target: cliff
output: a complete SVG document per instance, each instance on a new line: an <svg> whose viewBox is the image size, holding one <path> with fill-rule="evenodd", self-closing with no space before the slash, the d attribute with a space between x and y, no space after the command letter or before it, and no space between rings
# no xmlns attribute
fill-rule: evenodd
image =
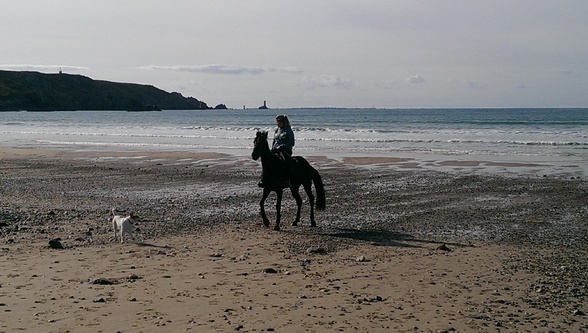
<svg viewBox="0 0 588 333"><path fill-rule="evenodd" d="M188 110L199 109L208 109L207 104L191 97L185 97L176 92L169 93L150 85L146 85L95 80L81 75L61 74L46 74L35 72L0 71L0 111L16 111L20 110L37 111L100 110L118 110L141 111L169 109L184 109Z"/></svg>

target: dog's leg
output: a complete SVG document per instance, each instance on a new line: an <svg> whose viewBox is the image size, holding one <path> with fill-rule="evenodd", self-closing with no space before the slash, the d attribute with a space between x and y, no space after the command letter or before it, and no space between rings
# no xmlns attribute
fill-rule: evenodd
<svg viewBox="0 0 588 333"><path fill-rule="evenodd" d="M129 229L129 234L130 238L134 241L132 242L136 242L135 232L136 228L134 224L131 224L131 227Z"/></svg>
<svg viewBox="0 0 588 333"><path fill-rule="evenodd" d="M114 238L116 241L117 235L117 227L116 218L114 217L113 216L112 223L114 234Z"/></svg>

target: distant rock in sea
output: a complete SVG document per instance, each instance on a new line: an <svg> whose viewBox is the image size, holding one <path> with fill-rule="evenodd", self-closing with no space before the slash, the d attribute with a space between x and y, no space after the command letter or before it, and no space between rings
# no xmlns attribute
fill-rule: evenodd
<svg viewBox="0 0 588 333"><path fill-rule="evenodd" d="M33 72L0 71L0 111L58 111L81 110L115 110L140 111L209 109L207 104L192 97L185 97L177 92L170 93L149 85L126 83L120 83L96 80L80 75L74 75L61 73L49 74Z"/></svg>

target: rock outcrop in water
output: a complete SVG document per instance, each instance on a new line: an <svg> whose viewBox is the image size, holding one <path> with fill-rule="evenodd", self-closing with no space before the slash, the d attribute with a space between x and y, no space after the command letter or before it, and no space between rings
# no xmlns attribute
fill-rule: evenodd
<svg viewBox="0 0 588 333"><path fill-rule="evenodd" d="M150 85L123 83L95 80L81 75L61 74L46 74L33 72L0 71L0 111L17 111L21 110L36 111L102 110L152 111L164 109L171 110L180 110L209 109L207 104L192 97L185 97L176 92L169 93Z"/></svg>

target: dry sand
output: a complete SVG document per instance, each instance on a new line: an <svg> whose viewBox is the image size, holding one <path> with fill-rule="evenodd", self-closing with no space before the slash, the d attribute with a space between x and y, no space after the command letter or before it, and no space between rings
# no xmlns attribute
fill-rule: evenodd
<svg viewBox="0 0 588 333"><path fill-rule="evenodd" d="M535 176L508 177L417 170L393 171L385 164L406 160L332 159L323 156L310 159L322 176L327 189L327 210L317 213L318 228L308 227L308 209L305 205L301 227L284 226L280 233L264 228L258 215L261 191L256 186L261 165L244 158L220 154L160 153L96 153L4 150L0 154L0 190L2 201L0 220L0 332L484 332L588 332L588 262L588 183L585 179ZM114 240L109 222L111 207L135 212L141 216L139 239L122 244ZM293 219L294 201L286 194L282 219ZM58 238L65 249L51 249L47 242ZM273 213L273 195L265 208Z"/></svg>

